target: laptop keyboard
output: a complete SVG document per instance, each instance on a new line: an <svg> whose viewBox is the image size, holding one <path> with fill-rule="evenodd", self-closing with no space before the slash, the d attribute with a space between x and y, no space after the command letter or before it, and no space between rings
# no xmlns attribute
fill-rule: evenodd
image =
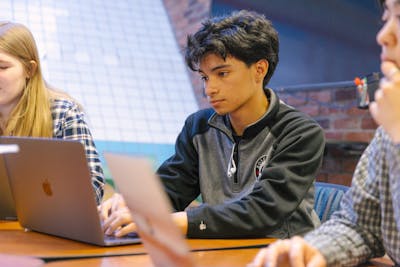
<svg viewBox="0 0 400 267"><path fill-rule="evenodd" d="M121 237L117 237L112 235L105 235L104 238L105 243L114 243L119 244L128 243L132 243L133 240L135 242L133 243L138 243L139 239L140 239L137 233L135 232L133 232Z"/></svg>

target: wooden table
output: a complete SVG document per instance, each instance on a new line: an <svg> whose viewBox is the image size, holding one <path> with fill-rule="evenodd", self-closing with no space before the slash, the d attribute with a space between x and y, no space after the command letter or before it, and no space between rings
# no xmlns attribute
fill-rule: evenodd
<svg viewBox="0 0 400 267"><path fill-rule="evenodd" d="M48 235L30 231L26 232L20 226L17 222L8 222L0 221L0 249L1 253L12 255L28 256L39 258L47 262L56 261L51 264L69 264L73 263L79 265L82 260L84 264L89 264L100 265L104 259L105 266L113 266L120 261L125 261L129 262L138 260L142 263L148 262L150 264L149 258L142 244L128 245L109 247L102 247ZM240 250L245 250L247 254L252 249L256 251L260 248L272 242L275 239L263 238L258 239L187 239L188 244L196 259L206 262L219 255L223 254L223 251L228 251L228 254L235 258L241 256ZM256 254L252 253L247 255L246 260ZM79 260L70 261L73 259L80 259Z"/></svg>
<svg viewBox="0 0 400 267"><path fill-rule="evenodd" d="M55 267L74 266L78 267L82 266L101 266L105 267L122 266L140 266L149 267L153 266L142 244L118 246L114 247L102 247L48 235L32 232L26 232L19 226L18 222L12 222L0 221L0 262L0 266L13 266L32 267L43 266ZM260 248L274 241L274 239L262 238L260 239L187 239L193 259L199 266L228 267L244 266L251 261L258 252ZM385 258L375 259L363 266L368 266L389 267L394 265L389 258Z"/></svg>
<svg viewBox="0 0 400 267"><path fill-rule="evenodd" d="M191 254L198 267L241 267L245 266L252 261L259 250L258 248L243 248L239 249L218 250L208 251L204 251L192 252ZM46 264L45 267L66 267L70 266L77 267L83 267L100 266L104 267L129 266L154 267L147 255L138 255L136 256L131 256L109 257L85 259L73 260L67 260L51 262ZM388 257L383 257L378 259L374 259L359 267L393 267L393 263Z"/></svg>
<svg viewBox="0 0 400 267"><path fill-rule="evenodd" d="M254 257L258 252L259 248L252 248L248 249L242 248L243 249L227 250L201 251L193 252L191 253L195 262L198 267L242 267L251 262ZM97 258L73 260L58 261L47 263L44 267L67 267L71 266L76 267L82 267L101 266L105 267L130 266L151 267L153 266L148 255L139 255L135 256L127 256L113 257Z"/></svg>

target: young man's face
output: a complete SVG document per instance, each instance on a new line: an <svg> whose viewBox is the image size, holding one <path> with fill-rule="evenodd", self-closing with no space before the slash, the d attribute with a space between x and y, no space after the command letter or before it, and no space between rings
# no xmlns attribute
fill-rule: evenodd
<svg viewBox="0 0 400 267"><path fill-rule="evenodd" d="M384 23L382 27L377 36L377 41L382 48L381 57L381 61L391 61L395 63L399 68L400 66L400 10L400 0L386 0L384 7L385 7L382 19Z"/></svg>
<svg viewBox="0 0 400 267"><path fill-rule="evenodd" d="M199 68L199 72L203 81L204 87L204 91L210 104L219 115L238 113L242 110L251 110L253 102L260 92L265 74L261 73L257 66L258 63L254 63L249 67L243 62L233 57L229 56L225 60L219 56L214 54L208 54L200 61ZM263 64L267 64L265 61Z"/></svg>

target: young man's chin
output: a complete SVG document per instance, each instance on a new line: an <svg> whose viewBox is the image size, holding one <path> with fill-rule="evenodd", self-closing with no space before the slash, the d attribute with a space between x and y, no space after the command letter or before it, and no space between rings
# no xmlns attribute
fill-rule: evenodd
<svg viewBox="0 0 400 267"><path fill-rule="evenodd" d="M221 110L215 109L214 107L214 110L217 114L222 116L227 114L228 112Z"/></svg>

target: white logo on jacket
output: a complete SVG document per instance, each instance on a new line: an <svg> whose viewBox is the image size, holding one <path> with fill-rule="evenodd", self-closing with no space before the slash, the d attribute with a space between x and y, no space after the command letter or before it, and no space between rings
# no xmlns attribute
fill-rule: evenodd
<svg viewBox="0 0 400 267"><path fill-rule="evenodd" d="M255 164L254 171L256 179L257 179L258 181L261 176L263 170L267 163L267 155L262 155L256 162Z"/></svg>

